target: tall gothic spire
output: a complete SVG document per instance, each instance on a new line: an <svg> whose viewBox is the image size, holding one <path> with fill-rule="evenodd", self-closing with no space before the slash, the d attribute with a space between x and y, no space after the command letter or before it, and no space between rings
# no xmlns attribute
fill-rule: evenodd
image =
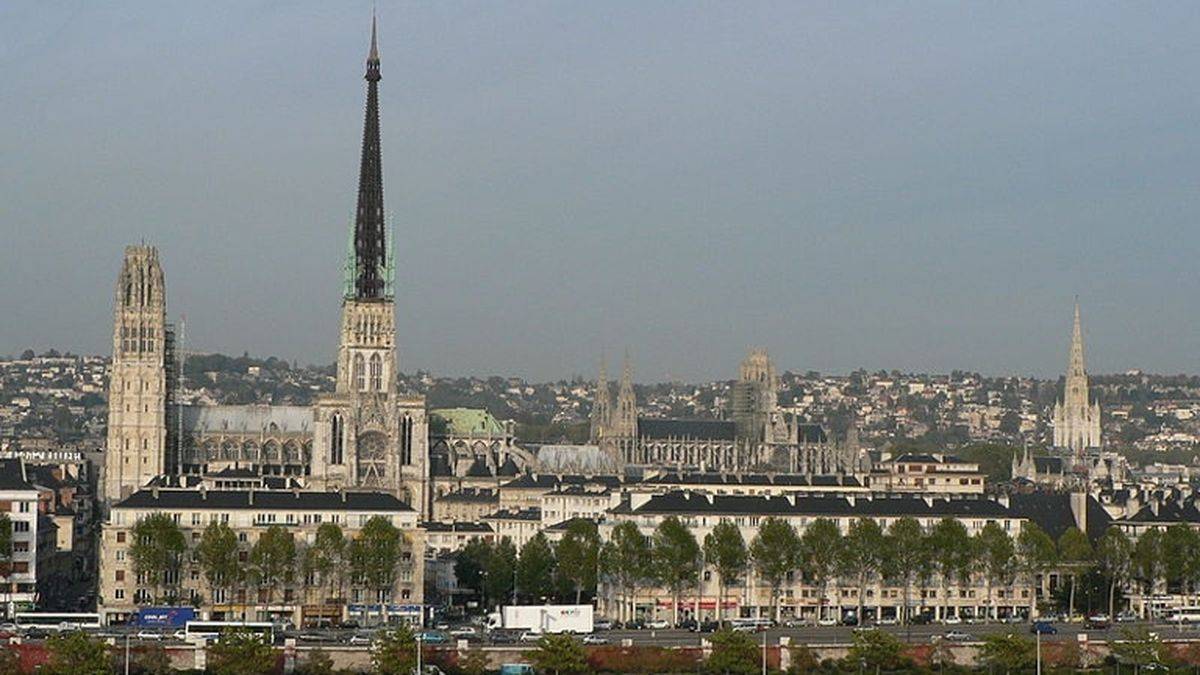
<svg viewBox="0 0 1200 675"><path fill-rule="evenodd" d="M1074 309L1074 320L1071 347L1070 346L1068 376L1083 377L1086 375L1083 341L1081 326L1080 309L1078 298L1076 298Z"/></svg>
<svg viewBox="0 0 1200 675"><path fill-rule="evenodd" d="M381 79L377 40L376 22L373 15L370 49L366 64L367 97L362 146L359 184L353 243L353 257L349 262L347 296L361 300L382 299L390 296L390 278L391 268L385 232L378 94L378 83Z"/></svg>

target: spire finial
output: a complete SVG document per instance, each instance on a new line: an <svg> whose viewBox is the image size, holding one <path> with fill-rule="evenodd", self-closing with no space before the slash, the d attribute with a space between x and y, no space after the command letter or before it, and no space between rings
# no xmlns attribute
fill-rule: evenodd
<svg viewBox="0 0 1200 675"><path fill-rule="evenodd" d="M377 21L374 6L372 9L372 20L371 41L368 62L379 63L379 58L377 44Z"/></svg>

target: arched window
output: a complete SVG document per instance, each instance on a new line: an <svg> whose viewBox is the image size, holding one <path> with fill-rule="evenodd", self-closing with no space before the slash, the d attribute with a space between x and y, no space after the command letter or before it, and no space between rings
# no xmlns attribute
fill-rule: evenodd
<svg viewBox="0 0 1200 675"><path fill-rule="evenodd" d="M382 360L380 354L376 353L371 356L370 363L370 389L373 391L382 391L383 387L382 382Z"/></svg>
<svg viewBox="0 0 1200 675"><path fill-rule="evenodd" d="M364 360L362 354L355 354L353 362L353 372L354 386L356 390L361 391L365 390L365 383Z"/></svg>
<svg viewBox="0 0 1200 675"><path fill-rule="evenodd" d="M330 464L339 465L343 463L344 445L344 438L343 421L340 414L333 414L331 421L331 435L330 456L329 460Z"/></svg>

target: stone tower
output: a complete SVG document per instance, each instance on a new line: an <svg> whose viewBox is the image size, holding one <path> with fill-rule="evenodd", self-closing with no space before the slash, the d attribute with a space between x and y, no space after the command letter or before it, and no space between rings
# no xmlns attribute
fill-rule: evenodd
<svg viewBox="0 0 1200 675"><path fill-rule="evenodd" d="M334 394L320 398L314 407L314 445L311 482L321 489L360 487L392 491L422 513L427 513L428 446L427 419L423 398L401 396L397 389L395 308L393 292L394 260L387 237L384 215L378 85L381 79L375 20L366 65L367 95L355 221L347 263Z"/></svg>
<svg viewBox="0 0 1200 675"><path fill-rule="evenodd" d="M169 328L166 322L165 282L157 251L153 246L126 246L123 264L116 283L112 361L109 385L109 410L104 475L104 498L110 502L122 499L165 471L168 446L167 421L169 390L168 368Z"/></svg>
<svg viewBox="0 0 1200 675"><path fill-rule="evenodd" d="M778 408L778 378L774 365L765 349L752 349L740 365L739 378L733 389L731 407L732 419L736 423L738 441L748 445L747 450L763 450L757 446L766 443L784 443L789 441L790 431Z"/></svg>
<svg viewBox="0 0 1200 675"><path fill-rule="evenodd" d="M607 431L611 452L623 463L636 462L635 454L637 445L637 431L638 417L636 396L632 380L632 369L629 355L626 351L615 406L611 412Z"/></svg>
<svg viewBox="0 0 1200 675"><path fill-rule="evenodd" d="M1101 447L1101 425L1099 403L1090 399L1088 380L1085 364L1079 305L1077 301L1074 310L1074 323L1067 370L1062 398L1056 402L1053 414L1054 446L1069 449L1079 458L1087 449Z"/></svg>
<svg viewBox="0 0 1200 675"><path fill-rule="evenodd" d="M590 421L590 443L599 445L606 433L606 429L610 422L611 414L611 394L607 380L606 367L605 361L602 356L594 392L593 405Z"/></svg>

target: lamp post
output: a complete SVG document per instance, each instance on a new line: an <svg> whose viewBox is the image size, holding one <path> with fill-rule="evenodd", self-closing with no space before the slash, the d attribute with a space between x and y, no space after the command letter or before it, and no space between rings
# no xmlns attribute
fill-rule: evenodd
<svg viewBox="0 0 1200 675"><path fill-rule="evenodd" d="M419 631L416 635L416 662L417 660L416 674L419 675L423 672L422 659L422 635Z"/></svg>

